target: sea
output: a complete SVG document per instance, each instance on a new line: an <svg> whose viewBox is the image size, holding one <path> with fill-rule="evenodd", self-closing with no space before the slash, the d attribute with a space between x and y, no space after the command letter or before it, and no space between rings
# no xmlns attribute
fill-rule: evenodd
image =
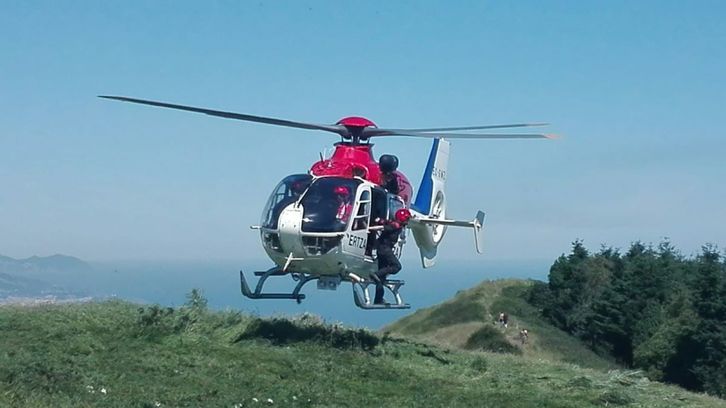
<svg viewBox="0 0 726 408"><path fill-rule="evenodd" d="M432 306L452 298L460 291L468 289L484 281L508 278L546 280L552 261L535 261L478 260L474 261L447 261L428 269L404 263L404 269L393 278L406 281L400 291L403 300L411 305L411 309L397 310L363 310L354 305L351 283L343 283L334 291L317 289L315 281L308 283L301 292L306 294L306 298L299 304L293 300L250 299L243 296L240 289L239 271L243 270L251 287L257 282L252 271L268 269L267 262L203 261L128 261L98 262L93 264L96 274L92 285L94 298L118 298L144 304L157 304L165 306L176 307L183 305L192 289L199 289L207 300L209 307L215 310L234 310L262 317L288 317L309 313L317 315L329 323L341 323L351 327L358 327L376 330L419 309ZM267 291L290 292L296 283L288 276L268 278Z"/></svg>

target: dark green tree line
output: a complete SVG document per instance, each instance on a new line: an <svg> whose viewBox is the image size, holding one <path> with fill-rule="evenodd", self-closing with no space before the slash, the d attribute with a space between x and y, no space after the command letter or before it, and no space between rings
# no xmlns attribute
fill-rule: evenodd
<svg viewBox="0 0 726 408"><path fill-rule="evenodd" d="M535 285L530 294L530 300L542 309L542 314L560 328L580 338L598 352L611 355L628 367L642 369L653 379L675 383L691 389L726 397L726 264L719 250L711 245L705 245L698 256L690 258L682 256L667 240L656 247L635 241L623 255L616 249L604 247L594 254L587 250L581 241L575 241L570 254L559 257L551 266L548 284Z"/></svg>

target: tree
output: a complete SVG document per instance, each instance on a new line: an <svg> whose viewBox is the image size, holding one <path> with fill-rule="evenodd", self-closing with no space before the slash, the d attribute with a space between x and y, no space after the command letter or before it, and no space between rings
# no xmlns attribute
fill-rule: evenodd
<svg viewBox="0 0 726 408"><path fill-rule="evenodd" d="M557 325L571 333L587 338L588 330L586 326L592 313L592 306L605 290L609 287L613 268L613 263L611 259L605 256L590 256L580 240L573 242L572 253L566 257L562 256L551 266L549 278L550 300L546 312Z"/></svg>
<svg viewBox="0 0 726 408"><path fill-rule="evenodd" d="M589 255L581 240L576 240L572 245L572 251L570 255L566 256L564 254L559 257L550 268L549 279L549 285L551 296L551 301L544 312L558 327L570 331L572 328L570 322L571 313L578 301L577 284L576 277L583 263L587 260Z"/></svg>
<svg viewBox="0 0 726 408"><path fill-rule="evenodd" d="M557 326L585 341L597 352L610 354L627 366L645 370L651 378L675 383L688 388L726 397L726 261L714 245L704 245L701 254L694 259L685 259L667 239L656 247L635 241L624 255L609 247L602 247L597 254L590 254L580 240L573 242L571 254L558 257L551 267L547 286L539 285L530 294L530 298L543 305L543 314Z"/></svg>
<svg viewBox="0 0 726 408"><path fill-rule="evenodd" d="M726 321L726 271L719 252L714 245L705 245L698 260L694 291L694 306L700 318L693 340L693 350L687 350L695 356L695 361L692 370L700 385L699 389L718 395L726 395L726 329L724 325Z"/></svg>

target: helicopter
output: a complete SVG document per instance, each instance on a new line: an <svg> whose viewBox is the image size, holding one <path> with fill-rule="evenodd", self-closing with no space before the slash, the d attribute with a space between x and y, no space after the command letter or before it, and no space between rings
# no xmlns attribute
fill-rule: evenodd
<svg viewBox="0 0 726 408"><path fill-rule="evenodd" d="M98 95L102 98L198 113L225 118L309 130L315 130L338 134L340 138L329 157L320 157L307 172L285 176L272 191L263 210L260 223L249 227L259 232L263 249L275 265L265 271L254 271L259 280L252 291L243 271L239 272L241 293L251 299L292 299L299 303L307 296L300 291L309 282L316 281L318 290L336 290L344 282L351 282L354 304L361 309L409 309L411 304L403 302L400 291L405 281L388 279L381 283L393 296L395 302L378 304L371 301L369 288L376 285L373 275L378 269L374 244L381 221L394 219L397 211L406 208L411 216L407 226L418 248L423 268L430 268L436 264L437 251L448 227L472 228L476 252L482 253L480 235L486 214L480 210L470 222L446 218L446 185L450 145L449 139L553 139L554 135L535 133L470 133L470 131L543 126L547 123L525 123L414 129L380 128L367 118L355 116L346 117L333 124L315 124L120 96ZM398 168L398 158L392 155L382 155L377 162L373 155L371 139L392 136L414 137L432 139L432 146L415 199L410 181ZM265 282L271 277L291 277L294 285L290 293L270 293L264 291ZM393 253L399 259L408 237L405 228L394 247ZM385 182L393 177L398 188L387 190Z"/></svg>

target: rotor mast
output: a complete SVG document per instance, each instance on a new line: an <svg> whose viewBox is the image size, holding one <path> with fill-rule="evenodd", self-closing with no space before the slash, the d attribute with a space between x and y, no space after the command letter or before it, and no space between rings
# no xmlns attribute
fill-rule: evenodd
<svg viewBox="0 0 726 408"><path fill-rule="evenodd" d="M366 131L368 129L376 129L377 127L375 123L364 117L350 116L352 117L346 117L338 121L335 125L341 126L346 132L341 132L341 136L345 139L350 140L350 143L354 146L361 144L361 141L366 141L370 138Z"/></svg>

